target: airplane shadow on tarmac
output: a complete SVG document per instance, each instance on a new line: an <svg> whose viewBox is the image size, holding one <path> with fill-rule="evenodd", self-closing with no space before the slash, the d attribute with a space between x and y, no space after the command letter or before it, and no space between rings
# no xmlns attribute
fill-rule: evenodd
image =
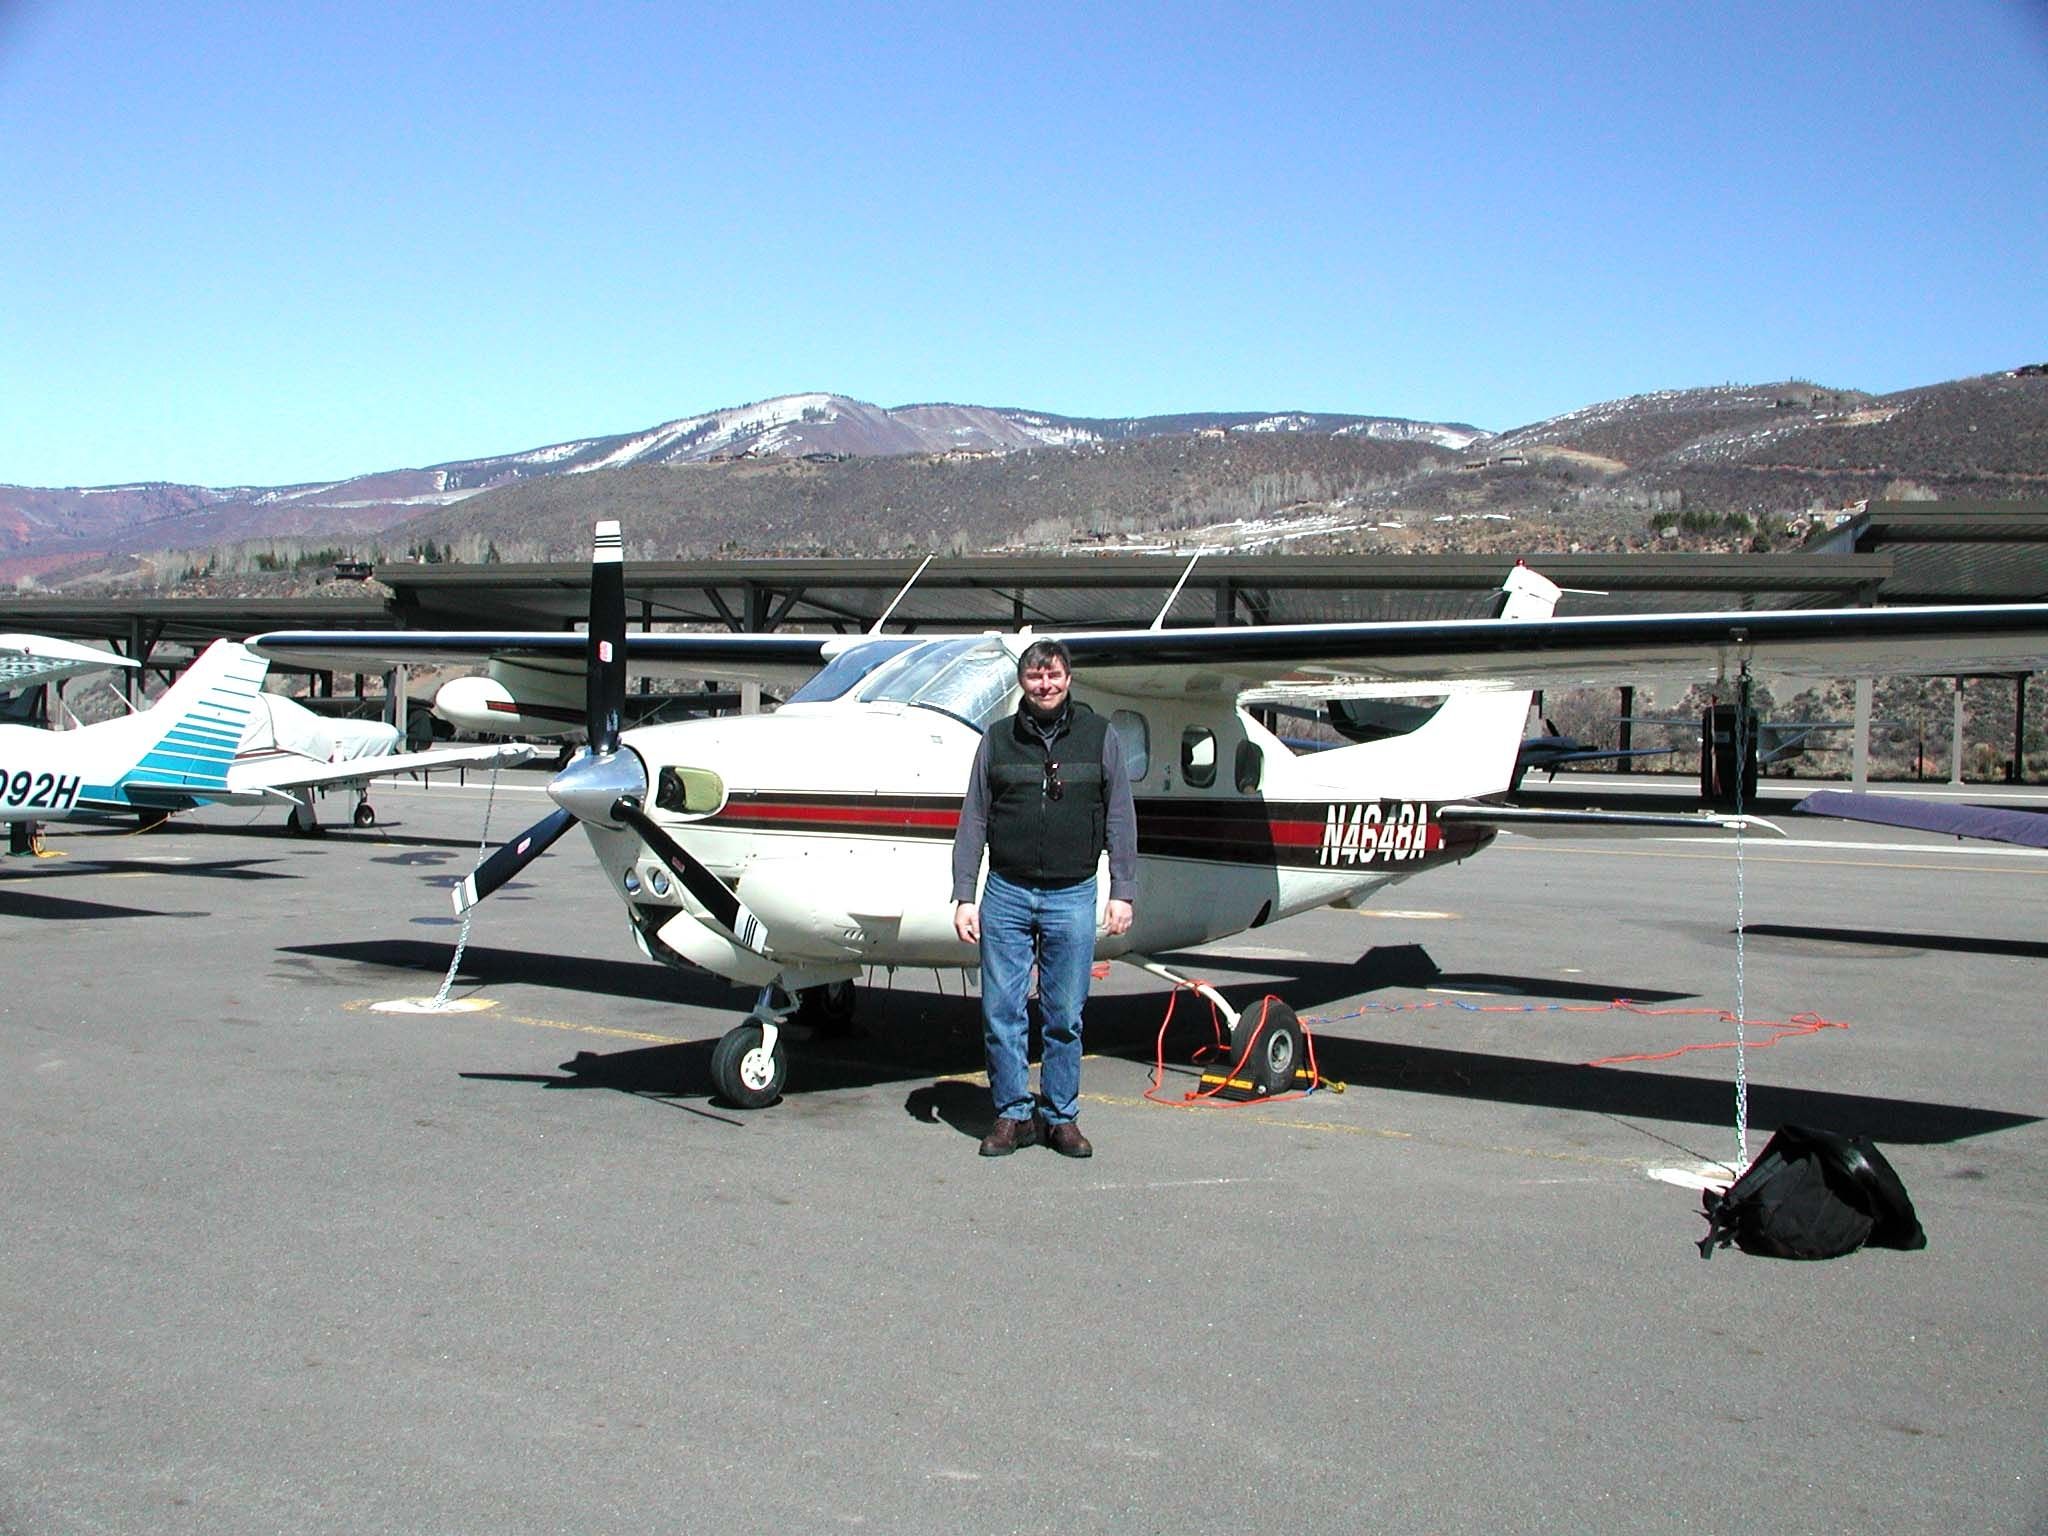
<svg viewBox="0 0 2048 1536"><path fill-rule="evenodd" d="M1730 1079L1353 1038L1317 1032L1315 1052L1324 1075L1356 1089L1375 1089L1717 1127L1730 1122ZM840 1035L791 1031L786 1098L927 1079L905 1099L905 1112L978 1138L989 1123L986 1090L960 1079L982 1070L978 997L893 990L866 986L853 1030ZM1279 991L1300 1012L1388 987L1449 986L1554 1001L1672 1001L1690 994L1535 978L1440 973L1419 944L1371 950L1351 965L1307 960L1218 962L1214 967L1284 974ZM1972 1106L1751 1084L1749 1124L1762 1133L1791 1122L1898 1143L1946 1143L2035 1123L2039 1117ZM461 985L528 984L656 1003L674 1002L721 1012L737 1023L747 994L719 979L615 960L471 947L466 952ZM713 1037L609 1052L579 1051L553 1075L464 1072L465 1079L536 1084L547 1089L598 1088L675 1102L711 1094L710 1059ZM1089 1002L1087 1044L1092 1054L1154 1063L1167 992L1098 994ZM448 946L409 939L289 946L284 951L439 979L446 971ZM1182 1005L1163 1054L1173 1069L1213 1038L1207 1008ZM1241 1008L1259 995L1249 983L1223 983ZM1204 956L1160 956L1199 974Z"/></svg>
<svg viewBox="0 0 2048 1536"><path fill-rule="evenodd" d="M1704 1077L1316 1034L1316 1053L1323 1074L1348 1085L1719 1127L1730 1122L1730 1077ZM1561 1002L1671 1003L1692 994L1601 984L1566 983L1553 978L1440 972L1420 944L1374 948L1349 967L1311 960L1257 960L1258 969L1286 974L1285 994L1299 1011L1387 987L1433 986ZM1902 1143L1948 1142L2034 1123L2040 1117L1971 1106L1751 1084L1747 1093L1750 1124L1765 1132L1789 1122ZM1946 947L1993 945L1987 952L2008 953L1994 941L1953 940ZM1904 942L1908 935L1862 935L1870 942ZM1839 933L1845 942L1855 940L1847 931L1787 929L1804 934ZM1941 936L1916 936L1927 948L1944 947Z"/></svg>
<svg viewBox="0 0 2048 1536"><path fill-rule="evenodd" d="M704 1008L732 1008L736 1016L745 1010L740 989L719 978L683 972L648 962L472 945L466 947L456 987L469 990L484 985L525 985L654 1003L675 1003ZM441 978L446 974L452 947L449 941L393 939L280 946L280 953L351 962L368 968Z"/></svg>
<svg viewBox="0 0 2048 1536"><path fill-rule="evenodd" d="M69 923L98 920L134 918L208 918L214 914L201 910L170 911L159 909L142 909L105 903L80 901L34 892L19 892L0 890L0 917L26 918Z"/></svg>
<svg viewBox="0 0 2048 1536"><path fill-rule="evenodd" d="M1879 949L1911 955L1932 951L2035 959L2048 958L2048 941L1996 939L1973 935L1934 934L1816 926L1762 923L1749 925L1745 932L1751 940L1783 941L1787 947L1808 946L1807 953L1821 953L1833 948L1850 946Z"/></svg>
<svg viewBox="0 0 2048 1536"><path fill-rule="evenodd" d="M0 880L9 885L17 884L24 895L50 881L116 874L126 877L164 874L181 880L210 879L233 881L295 880L303 877L289 871L263 867L276 861L264 859L205 860L185 862L139 859L106 859L66 855L61 858L37 860L17 868L0 868Z"/></svg>

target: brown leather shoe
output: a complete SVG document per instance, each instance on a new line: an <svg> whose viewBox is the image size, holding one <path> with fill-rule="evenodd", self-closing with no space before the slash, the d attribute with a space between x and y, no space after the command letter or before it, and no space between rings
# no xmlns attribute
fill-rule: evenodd
<svg viewBox="0 0 2048 1536"><path fill-rule="evenodd" d="M1074 1158L1092 1158L1093 1146L1073 1121L1048 1126L1045 1133L1045 1140L1052 1149L1064 1156Z"/></svg>
<svg viewBox="0 0 2048 1536"><path fill-rule="evenodd" d="M1007 1156L1019 1149L1037 1144L1040 1139L1039 1124L1036 1115L1023 1119L1003 1117L997 1119L994 1125L980 1143L979 1154L984 1157Z"/></svg>

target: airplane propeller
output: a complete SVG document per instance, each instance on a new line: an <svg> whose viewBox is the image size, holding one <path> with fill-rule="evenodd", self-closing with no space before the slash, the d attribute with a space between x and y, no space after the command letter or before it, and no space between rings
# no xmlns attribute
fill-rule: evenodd
<svg viewBox="0 0 2048 1536"><path fill-rule="evenodd" d="M551 780L548 791L559 808L496 849L452 894L456 915L462 916L548 850L578 820L611 821L610 806L621 798L645 796L645 772L635 754L618 751L626 688L623 542L620 523L608 520L597 523L593 539L590 612L586 658L586 725L589 747Z"/></svg>
<svg viewBox="0 0 2048 1536"><path fill-rule="evenodd" d="M616 520L597 523L593 543L586 697L588 748L552 778L547 789L559 808L494 851L454 892L455 911L460 917L542 855L577 821L630 827L708 914L749 950L762 953L767 929L730 887L646 814L647 773L637 753L621 749L620 732L626 690L623 540Z"/></svg>
<svg viewBox="0 0 2048 1536"><path fill-rule="evenodd" d="M612 808L613 817L636 832L682 885L720 925L727 929L743 947L762 954L766 935L766 927L731 888L648 817L641 802L633 797L621 797Z"/></svg>
<svg viewBox="0 0 2048 1536"><path fill-rule="evenodd" d="M626 690L623 540L618 521L599 521L594 531L587 654L586 724L591 755L602 759L617 751Z"/></svg>
<svg viewBox="0 0 2048 1536"><path fill-rule="evenodd" d="M559 809L493 851L454 891L454 904L457 915L461 916L509 881L530 862L548 850L576 821L575 814L565 809Z"/></svg>

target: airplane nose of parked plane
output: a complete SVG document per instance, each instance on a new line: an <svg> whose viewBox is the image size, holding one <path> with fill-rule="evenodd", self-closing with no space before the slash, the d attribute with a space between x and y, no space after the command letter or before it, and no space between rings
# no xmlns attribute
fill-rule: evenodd
<svg viewBox="0 0 2048 1536"><path fill-rule="evenodd" d="M581 755L554 776L548 787L548 794L560 806L583 822L618 827L611 808L623 797L631 797L644 802L649 784L644 763L632 749L623 748L601 756Z"/></svg>

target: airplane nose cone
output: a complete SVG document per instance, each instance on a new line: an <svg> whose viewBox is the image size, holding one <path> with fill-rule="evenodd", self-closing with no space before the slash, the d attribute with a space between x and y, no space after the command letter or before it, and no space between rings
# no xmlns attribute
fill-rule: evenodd
<svg viewBox="0 0 2048 1536"><path fill-rule="evenodd" d="M625 748L600 756L585 754L575 759L552 779L547 790L554 802L584 822L616 827L620 824L613 818L612 808L621 797L630 796L644 802L648 785L645 766L634 751Z"/></svg>

